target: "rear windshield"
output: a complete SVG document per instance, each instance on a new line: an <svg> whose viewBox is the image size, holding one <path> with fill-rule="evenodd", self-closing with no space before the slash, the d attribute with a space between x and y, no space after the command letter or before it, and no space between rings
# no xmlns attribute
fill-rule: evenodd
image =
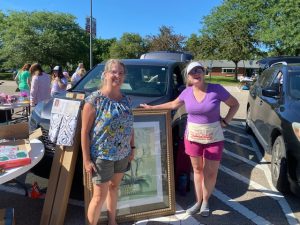
<svg viewBox="0 0 300 225"><path fill-rule="evenodd" d="M121 91L125 94L131 95L153 97L157 97L166 95L167 87L167 67L161 66L137 65L126 65L126 75L125 80L121 87ZM101 75L104 69L104 65L98 65L85 76L75 87L72 91L84 93L88 94L99 89L101 82Z"/></svg>
<svg viewBox="0 0 300 225"><path fill-rule="evenodd" d="M300 72L299 70L297 71L289 71L289 83L288 81L289 88L288 86L290 96L293 98L298 99L300 99Z"/></svg>

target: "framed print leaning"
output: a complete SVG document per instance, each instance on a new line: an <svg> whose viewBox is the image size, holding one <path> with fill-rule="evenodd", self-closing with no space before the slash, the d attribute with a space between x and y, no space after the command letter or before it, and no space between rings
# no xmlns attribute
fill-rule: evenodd
<svg viewBox="0 0 300 225"><path fill-rule="evenodd" d="M175 199L174 180L173 155L171 121L171 112L168 110L156 110L134 109L134 127L135 151L135 156L131 163L131 167L129 171L125 173L118 192L117 220L120 222L133 221L174 214L175 212ZM85 200L85 205L86 211L92 195L93 188L89 175L84 172ZM99 223L107 221L106 212L106 205L102 210L101 217Z"/></svg>

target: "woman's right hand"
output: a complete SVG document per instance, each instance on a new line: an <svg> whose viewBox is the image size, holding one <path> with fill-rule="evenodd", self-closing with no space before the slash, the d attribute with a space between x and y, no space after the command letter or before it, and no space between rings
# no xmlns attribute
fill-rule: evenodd
<svg viewBox="0 0 300 225"><path fill-rule="evenodd" d="M145 104L140 104L140 107L147 109L151 109L152 107L153 106L143 103Z"/></svg>
<svg viewBox="0 0 300 225"><path fill-rule="evenodd" d="M86 172L90 174L91 174L93 170L96 172L96 167L94 163L90 160L86 161L88 162L84 162L84 167Z"/></svg>

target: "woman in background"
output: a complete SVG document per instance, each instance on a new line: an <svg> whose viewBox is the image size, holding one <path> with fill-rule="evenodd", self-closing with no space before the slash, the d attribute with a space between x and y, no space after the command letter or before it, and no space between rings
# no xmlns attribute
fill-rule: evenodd
<svg viewBox="0 0 300 225"><path fill-rule="evenodd" d="M66 89L68 84L68 80L67 79L63 74L62 67L60 66L56 66L53 68L52 75L52 80L51 95L52 97L58 94L61 94L66 93Z"/></svg>
<svg viewBox="0 0 300 225"><path fill-rule="evenodd" d="M72 75L71 80L71 85L72 87L86 74L86 70L83 68L80 69Z"/></svg>
<svg viewBox="0 0 300 225"><path fill-rule="evenodd" d="M40 64L36 63L32 65L31 66L29 70L29 71L32 77L31 83L30 96L30 103L33 107L36 105L40 102L44 100L50 99L50 90L51 80L50 75L44 72Z"/></svg>
<svg viewBox="0 0 300 225"><path fill-rule="evenodd" d="M15 79L18 84L18 89L19 87L20 92L24 92L29 96L30 91L31 79L29 71L31 64L25 63L23 66L16 76Z"/></svg>

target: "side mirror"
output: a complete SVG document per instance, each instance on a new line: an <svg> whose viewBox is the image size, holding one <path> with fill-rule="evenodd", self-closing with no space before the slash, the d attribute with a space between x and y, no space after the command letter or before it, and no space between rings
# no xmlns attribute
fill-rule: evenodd
<svg viewBox="0 0 300 225"><path fill-rule="evenodd" d="M262 89L262 95L267 97L278 98L279 94L279 91L275 89L265 88L267 89Z"/></svg>

